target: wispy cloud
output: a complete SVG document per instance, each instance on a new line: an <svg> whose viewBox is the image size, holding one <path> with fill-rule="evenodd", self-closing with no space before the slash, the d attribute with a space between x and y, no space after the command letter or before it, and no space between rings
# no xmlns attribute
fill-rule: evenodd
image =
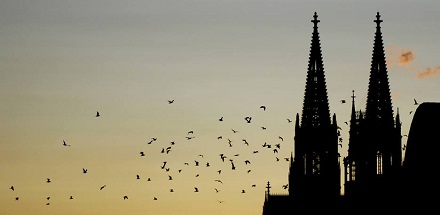
<svg viewBox="0 0 440 215"><path fill-rule="evenodd" d="M428 67L425 69L421 69L420 67L416 67L412 65L415 59L414 55L415 56L413 51L409 49L403 49L393 45L388 47L387 52L388 52L388 56L386 60L387 62L388 67L391 68L395 66L399 66L402 70L403 71L415 72L417 73L417 77L419 80L436 76L440 74L440 66L434 67L436 68Z"/></svg>
<svg viewBox="0 0 440 215"><path fill-rule="evenodd" d="M425 69L427 70L423 71L419 71L417 77L418 75L418 79L422 79L427 78L438 75L440 74L440 66L435 67L437 68L433 68L429 67Z"/></svg>
<svg viewBox="0 0 440 215"><path fill-rule="evenodd" d="M407 65L411 64L414 58L413 53L411 50L401 50L401 53L399 57L399 64L402 65Z"/></svg>

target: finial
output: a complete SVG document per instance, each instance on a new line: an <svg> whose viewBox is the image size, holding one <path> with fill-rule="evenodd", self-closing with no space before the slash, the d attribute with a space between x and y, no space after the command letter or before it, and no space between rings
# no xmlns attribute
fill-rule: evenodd
<svg viewBox="0 0 440 215"><path fill-rule="evenodd" d="M377 23L377 27L379 27L381 22L384 21L380 19L380 15L378 11L376 17L376 20L373 21Z"/></svg>
<svg viewBox="0 0 440 215"><path fill-rule="evenodd" d="M352 96L351 96L353 103L355 98L356 97L354 93L356 91L352 90Z"/></svg>
<svg viewBox="0 0 440 215"><path fill-rule="evenodd" d="M310 21L314 23L314 27L316 28L317 27L317 23L321 21L317 19L318 15L317 16L317 12L314 12L314 17L313 15L314 19Z"/></svg>
<svg viewBox="0 0 440 215"><path fill-rule="evenodd" d="M269 195L270 194L270 190L271 186L270 187L270 183L268 180L267 184L266 189L267 187L267 194Z"/></svg>

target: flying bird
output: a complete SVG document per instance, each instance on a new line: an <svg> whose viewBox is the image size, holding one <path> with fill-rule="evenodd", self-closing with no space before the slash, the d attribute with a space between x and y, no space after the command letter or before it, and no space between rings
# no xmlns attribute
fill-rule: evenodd
<svg viewBox="0 0 440 215"><path fill-rule="evenodd" d="M63 146L71 146L64 141L66 140L63 140Z"/></svg>
<svg viewBox="0 0 440 215"><path fill-rule="evenodd" d="M218 119L220 120L218 121L223 121L223 117L222 117Z"/></svg>
<svg viewBox="0 0 440 215"><path fill-rule="evenodd" d="M128 199L128 196L124 196L123 198L124 200Z"/></svg>
<svg viewBox="0 0 440 215"><path fill-rule="evenodd" d="M412 99L414 100L414 105L418 105L418 103L416 99Z"/></svg>
<svg viewBox="0 0 440 215"><path fill-rule="evenodd" d="M140 156L145 156L145 154L142 150L140 153Z"/></svg>
<svg viewBox="0 0 440 215"><path fill-rule="evenodd" d="M245 119L247 123L251 123L252 117L246 116L248 117L243 118Z"/></svg>
<svg viewBox="0 0 440 215"><path fill-rule="evenodd" d="M51 182L51 179L49 178L48 177L46 182L49 183Z"/></svg>
<svg viewBox="0 0 440 215"><path fill-rule="evenodd" d="M266 106L263 105L259 107L262 108L264 112L266 110Z"/></svg>
<svg viewBox="0 0 440 215"><path fill-rule="evenodd" d="M107 185L104 185L100 187L100 190L104 189L106 186Z"/></svg>
<svg viewBox="0 0 440 215"><path fill-rule="evenodd" d="M100 114L98 110L96 113L96 117L100 117Z"/></svg>
<svg viewBox="0 0 440 215"><path fill-rule="evenodd" d="M173 100L168 100L168 104L172 104L174 102L174 98Z"/></svg>
<svg viewBox="0 0 440 215"><path fill-rule="evenodd" d="M14 186L11 186L10 188L13 192L15 190Z"/></svg>
<svg viewBox="0 0 440 215"><path fill-rule="evenodd" d="M195 189L194 192L199 192L198 188L196 187L193 188Z"/></svg>
<svg viewBox="0 0 440 215"><path fill-rule="evenodd" d="M83 174L86 174L88 170L84 168L82 168L83 172Z"/></svg>

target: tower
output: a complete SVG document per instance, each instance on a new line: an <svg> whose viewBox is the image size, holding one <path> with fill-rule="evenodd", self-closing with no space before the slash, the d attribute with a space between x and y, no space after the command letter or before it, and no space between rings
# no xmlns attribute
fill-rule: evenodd
<svg viewBox="0 0 440 215"><path fill-rule="evenodd" d="M364 114L362 111L356 112L355 109L354 92L352 103L352 114L350 124L350 135L348 155L344 160L345 171L346 175L345 180L345 190L346 196L357 201L372 201L379 202L377 197L386 198L396 193L402 162L401 139L401 125L398 111L394 120L386 62L380 25L382 21L378 12L375 21L376 26L367 97L366 108Z"/></svg>
<svg viewBox="0 0 440 215"><path fill-rule="evenodd" d="M289 178L289 194L296 206L305 207L320 205L333 205L340 195L340 175L337 132L336 114L333 116L331 121L322 56L317 23L319 22L317 13L315 11L312 22L314 24L308 66L301 122L297 113L296 118L295 127L294 158L291 162Z"/></svg>

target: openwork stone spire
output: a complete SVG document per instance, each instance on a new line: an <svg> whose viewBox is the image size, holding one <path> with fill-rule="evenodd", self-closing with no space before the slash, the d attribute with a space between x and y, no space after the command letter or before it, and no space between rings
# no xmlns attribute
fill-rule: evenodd
<svg viewBox="0 0 440 215"><path fill-rule="evenodd" d="M305 93L303 107L302 119L301 121L302 127L317 127L326 126L330 125L330 115L329 108L326 85L323 64L322 54L320 44L318 29L317 23L321 21L317 19L318 15L315 11L313 18L314 28L312 37L310 54L309 59L307 76L306 80Z"/></svg>
<svg viewBox="0 0 440 215"><path fill-rule="evenodd" d="M372 57L370 74L368 91L366 109L366 118L369 124L376 126L383 127L388 127L394 125L392 105L389 83L388 79L388 75L385 58L382 36L380 25L381 21L379 12L378 12L374 21L377 24L374 42L373 55Z"/></svg>

